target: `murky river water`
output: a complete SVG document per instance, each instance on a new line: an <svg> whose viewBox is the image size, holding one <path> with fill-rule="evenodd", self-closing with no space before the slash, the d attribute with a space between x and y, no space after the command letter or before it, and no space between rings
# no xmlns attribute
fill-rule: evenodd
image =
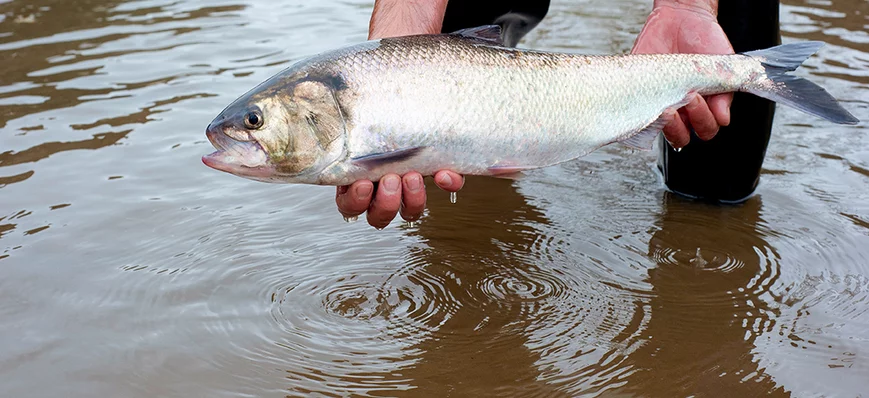
<svg viewBox="0 0 869 398"><path fill-rule="evenodd" d="M384 231L344 222L335 210L333 187L263 185L210 170L198 158L211 150L203 128L232 99L302 56L366 39L369 1L163 0L0 0L0 351L0 397L304 396L308 395L437 396L866 396L869 388L869 85L869 3L864 0L789 0L782 10L783 41L814 39L830 43L800 71L835 94L864 123L843 128L780 106L758 195L740 207L718 207L685 201L666 193L654 167L655 155L611 146L575 162L531 173L519 182L471 177L453 206L444 192L429 188L429 211L421 224L411 228L397 221ZM521 45L525 47L592 53L627 52L652 2L642 0L556 1L547 19Z"/></svg>

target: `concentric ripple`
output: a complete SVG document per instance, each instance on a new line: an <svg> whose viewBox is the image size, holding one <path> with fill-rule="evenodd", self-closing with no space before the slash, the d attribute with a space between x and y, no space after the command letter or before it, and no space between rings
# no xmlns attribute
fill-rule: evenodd
<svg viewBox="0 0 869 398"><path fill-rule="evenodd" d="M545 273L538 269L517 269L510 273L498 274L488 274L478 282L477 288L492 300L518 302L532 302L544 300L562 295L567 287L563 282L550 273Z"/></svg>
<svg viewBox="0 0 869 398"><path fill-rule="evenodd" d="M667 247L656 247L652 255L656 262L674 266L683 265L693 267L699 271L720 272L725 273L734 272L746 265L744 260L735 257L730 253L712 248L708 248L702 249L698 247L695 252L674 249Z"/></svg>
<svg viewBox="0 0 869 398"><path fill-rule="evenodd" d="M420 270L409 272L424 264L413 258L402 260L393 253L383 252L375 256L365 255L357 267L343 267L340 273L325 272L329 264L320 265L292 275L283 268L277 268L263 274L266 284L273 287L264 293L269 299L274 330L265 337L284 349L279 352L249 351L251 357L275 361L290 371L288 376L292 392L325 392L337 389L363 395L381 391L400 391L410 387L406 378L397 375L416 362L419 344L432 336L461 306L446 287L450 282ZM406 265L396 266L407 260Z"/></svg>

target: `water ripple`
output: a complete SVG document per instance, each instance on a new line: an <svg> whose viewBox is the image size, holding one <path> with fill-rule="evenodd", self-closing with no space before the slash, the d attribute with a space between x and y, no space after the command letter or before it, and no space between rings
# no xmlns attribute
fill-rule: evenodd
<svg viewBox="0 0 869 398"><path fill-rule="evenodd" d="M869 282L866 262L869 191L866 123L841 128L780 106L757 198L738 206L713 206L676 199L666 192L654 167L655 154L610 146L574 162L533 172L516 182L469 177L456 205L434 187L429 192L428 212L419 225L372 230L362 223L346 225L334 209L334 188L259 184L216 173L200 164L199 156L211 149L201 131L226 104L298 58L366 38L370 1L276 2L266 0L0 1L0 54L5 78L0 86L0 316L0 342L10 349L0 357L0 396L155 396L715 396L860 395L869 371ZM830 43L800 69L835 95L862 120L868 120L866 1L787 0L782 13L784 40L822 40ZM619 0L611 2L554 2L548 18L524 42L529 47L598 53L627 52L652 2Z"/></svg>

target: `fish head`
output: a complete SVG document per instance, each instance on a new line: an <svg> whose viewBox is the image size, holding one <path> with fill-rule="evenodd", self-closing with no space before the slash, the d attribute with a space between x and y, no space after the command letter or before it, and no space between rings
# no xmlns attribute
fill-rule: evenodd
<svg viewBox="0 0 869 398"><path fill-rule="evenodd" d="M256 181L318 184L320 172L344 157L346 131L344 121L334 90L329 81L300 78L280 78L276 78L236 100L215 118L206 129L206 136L218 151L202 157L203 163L212 168Z"/></svg>

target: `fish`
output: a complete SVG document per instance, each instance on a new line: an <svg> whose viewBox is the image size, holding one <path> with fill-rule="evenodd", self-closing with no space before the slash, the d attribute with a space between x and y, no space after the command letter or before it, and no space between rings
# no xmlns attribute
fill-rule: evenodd
<svg viewBox="0 0 869 398"><path fill-rule="evenodd" d="M790 74L825 44L811 41L790 43L758 51L726 55L680 54L642 54L586 55L504 47L498 25L466 29L452 33L404 36L367 41L314 55L297 62L251 89L227 106L206 128L206 135L217 151L202 157L205 166L248 179L265 182L343 186L362 179L376 181L388 173L403 174L413 171L429 176L440 170L451 170L461 174L504 177L577 159L599 148L614 143L648 151L676 110L685 105L693 93L705 95L745 91L839 124L855 124L859 121L823 88L806 79Z"/></svg>

